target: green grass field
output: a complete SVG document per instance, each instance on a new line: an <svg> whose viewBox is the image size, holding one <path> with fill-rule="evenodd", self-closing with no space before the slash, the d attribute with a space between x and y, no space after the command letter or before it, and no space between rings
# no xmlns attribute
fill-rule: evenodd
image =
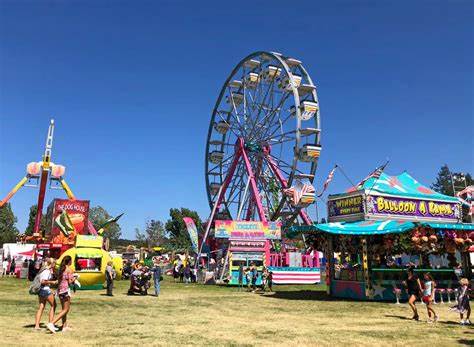
<svg viewBox="0 0 474 347"><path fill-rule="evenodd" d="M459 327L457 315L448 311L448 304L435 306L441 318L437 324L429 324L424 321L416 322L409 320L410 313L407 305L332 300L327 297L322 286L278 286L275 293L262 295L239 291L235 288L211 286L175 284L166 278L162 286L162 295L158 298L151 296L125 296L128 282L116 282L115 297L104 296L102 291L79 291L73 298L73 304L69 319L73 331L52 335L45 330L37 331L33 330L34 316L37 306L37 297L27 294L27 281L12 279L0 279L0 346L16 346L61 345L65 346L170 345L328 345L336 346L344 344L361 345L435 345L442 346L462 344L474 346L474 327ZM422 318L426 318L425 309L419 304ZM43 318L44 324L47 318L46 313Z"/></svg>

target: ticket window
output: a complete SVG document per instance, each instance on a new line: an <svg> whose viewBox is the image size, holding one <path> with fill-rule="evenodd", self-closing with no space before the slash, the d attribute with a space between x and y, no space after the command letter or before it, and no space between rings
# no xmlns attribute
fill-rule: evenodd
<svg viewBox="0 0 474 347"><path fill-rule="evenodd" d="M100 271L101 269L102 258L86 258L76 257L76 259L75 268L77 272L86 271Z"/></svg>
<svg viewBox="0 0 474 347"><path fill-rule="evenodd" d="M233 260L232 263L232 267L234 268L238 268L242 265L244 268L247 267L247 261L245 260Z"/></svg>

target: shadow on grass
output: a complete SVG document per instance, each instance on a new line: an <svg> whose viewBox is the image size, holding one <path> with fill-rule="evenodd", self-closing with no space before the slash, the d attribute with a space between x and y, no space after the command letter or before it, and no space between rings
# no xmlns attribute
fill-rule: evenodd
<svg viewBox="0 0 474 347"><path fill-rule="evenodd" d="M26 329L34 328L35 326L35 324L26 324L28 325L24 325L23 328L28 328ZM40 328L46 328L46 325L44 323L40 323Z"/></svg>
<svg viewBox="0 0 474 347"><path fill-rule="evenodd" d="M459 339L457 342L462 345L474 346L474 339Z"/></svg>
<svg viewBox="0 0 474 347"><path fill-rule="evenodd" d="M455 321L438 321L439 324L450 325L460 326L459 322Z"/></svg>
<svg viewBox="0 0 474 347"><path fill-rule="evenodd" d="M405 316L393 315L385 315L385 317L392 318L397 318L401 320L411 320L413 319Z"/></svg>
<svg viewBox="0 0 474 347"><path fill-rule="evenodd" d="M277 291L273 293L264 293L266 294L261 293L262 297L275 299L296 300L307 300L330 301L334 301L334 298L330 297L326 292L322 291L301 290L297 291ZM337 300L341 301L340 299Z"/></svg>

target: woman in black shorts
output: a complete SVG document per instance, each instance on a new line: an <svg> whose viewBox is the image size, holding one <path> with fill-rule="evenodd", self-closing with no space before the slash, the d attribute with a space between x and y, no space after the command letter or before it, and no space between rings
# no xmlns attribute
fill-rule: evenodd
<svg viewBox="0 0 474 347"><path fill-rule="evenodd" d="M405 282L406 287L408 295L408 303L412 310L415 315L411 318L419 321L419 317L415 303L418 298L419 298L422 291L421 283L418 277L414 273L413 268L408 268L408 276Z"/></svg>

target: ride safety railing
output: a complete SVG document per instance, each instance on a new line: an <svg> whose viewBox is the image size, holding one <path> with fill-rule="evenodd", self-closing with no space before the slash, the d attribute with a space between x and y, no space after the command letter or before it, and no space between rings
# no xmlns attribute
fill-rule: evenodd
<svg viewBox="0 0 474 347"><path fill-rule="evenodd" d="M289 267L291 262L290 261L290 253L270 253L270 266L277 267ZM320 264L318 255L304 254L298 254L301 258L301 263L298 261L294 261L294 263L298 263L302 264L298 267L311 268L319 268Z"/></svg>

